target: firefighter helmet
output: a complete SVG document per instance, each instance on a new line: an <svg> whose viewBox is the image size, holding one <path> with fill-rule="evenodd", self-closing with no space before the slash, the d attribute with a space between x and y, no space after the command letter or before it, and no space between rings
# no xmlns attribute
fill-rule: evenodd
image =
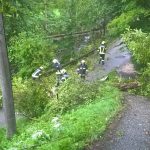
<svg viewBox="0 0 150 150"><path fill-rule="evenodd" d="M102 40L102 44L105 44L107 42L103 41Z"/></svg>
<svg viewBox="0 0 150 150"><path fill-rule="evenodd" d="M81 63L85 63L85 60L81 60Z"/></svg>
<svg viewBox="0 0 150 150"><path fill-rule="evenodd" d="M57 59L53 59L52 63L53 62L54 63L58 63L58 60Z"/></svg>

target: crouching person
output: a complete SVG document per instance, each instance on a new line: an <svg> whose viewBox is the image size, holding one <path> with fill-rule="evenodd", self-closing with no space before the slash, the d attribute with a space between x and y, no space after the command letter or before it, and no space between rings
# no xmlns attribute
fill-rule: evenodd
<svg viewBox="0 0 150 150"><path fill-rule="evenodd" d="M62 82L66 81L69 77L69 76L66 70L64 69L61 70L56 72L56 77L57 75L56 80L56 86L59 86Z"/></svg>
<svg viewBox="0 0 150 150"><path fill-rule="evenodd" d="M82 60L80 63L79 67L78 65L77 73L80 75L81 79L85 79L85 77L88 71L88 67L85 61L86 60Z"/></svg>
<svg viewBox="0 0 150 150"><path fill-rule="evenodd" d="M34 80L40 78L40 77L42 74L42 72L44 68L42 66L40 67L39 68L34 71L36 72L33 72L32 77Z"/></svg>
<svg viewBox="0 0 150 150"><path fill-rule="evenodd" d="M69 76L66 70L64 69L62 69L61 72L61 80L62 82L66 81L69 77Z"/></svg>
<svg viewBox="0 0 150 150"><path fill-rule="evenodd" d="M56 59L53 59L52 63L53 61L53 66L56 71L60 71L61 70L61 66L60 62Z"/></svg>

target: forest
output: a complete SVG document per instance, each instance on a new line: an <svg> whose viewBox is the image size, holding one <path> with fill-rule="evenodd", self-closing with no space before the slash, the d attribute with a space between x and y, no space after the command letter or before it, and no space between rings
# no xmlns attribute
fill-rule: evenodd
<svg viewBox="0 0 150 150"><path fill-rule="evenodd" d="M119 77L116 77L116 72L112 71L109 75L109 80L105 82L98 80L87 82L82 82L76 72L76 69L79 61L84 58L88 65L89 72L94 71L95 55L94 54L102 41L106 41L108 47L116 38L121 38L132 54L132 61L140 76L135 80L141 85L135 89L128 91L143 96L150 97L150 32L150 4L148 0L96 0L27 0L0 0L0 14L3 15L4 28L10 66L15 112L21 115L21 119L17 119L17 133L13 136L11 140L7 139L4 128L0 128L0 149L5 150L37 149L48 150L69 150L84 149L91 142L100 138L102 134L106 129L109 122L122 108L121 100L122 96L121 90L114 86L116 83L120 83ZM56 83L56 76L52 64L53 58L56 58L63 64L70 76L57 90L59 98L50 91ZM39 80L32 80L32 73L41 66L43 66L44 72ZM0 105L2 108L2 93L0 90Z"/></svg>

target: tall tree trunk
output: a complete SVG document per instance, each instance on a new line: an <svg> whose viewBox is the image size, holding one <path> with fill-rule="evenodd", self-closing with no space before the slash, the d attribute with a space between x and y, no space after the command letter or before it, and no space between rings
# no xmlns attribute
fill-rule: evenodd
<svg viewBox="0 0 150 150"><path fill-rule="evenodd" d="M16 131L16 123L14 107L13 98L12 87L10 74L8 58L6 45L4 32L3 19L2 13L0 13L0 77L2 90L3 102L3 106L5 117L7 133L7 138L11 138Z"/></svg>

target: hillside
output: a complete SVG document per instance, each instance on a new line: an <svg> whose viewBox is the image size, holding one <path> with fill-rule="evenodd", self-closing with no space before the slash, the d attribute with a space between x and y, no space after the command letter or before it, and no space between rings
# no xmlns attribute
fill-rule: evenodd
<svg viewBox="0 0 150 150"><path fill-rule="evenodd" d="M11 78L15 110L17 118L17 133L9 140L4 136L9 134L7 123L4 120L4 112L7 116L6 110L10 110L4 98L4 94L0 88L0 126L3 126L0 130L0 149L4 150L9 149L38 149L67 150L90 148L95 148L95 142L102 136L113 119L123 110L124 106L122 102L123 97L122 90L132 94L145 96L148 100L150 96L150 34L149 35L150 27L150 4L148 0L135 0L131 1L127 0L106 0L88 0L84 1L76 0L45 0L27 1L9 0L7 1L0 1L0 15L1 19L0 28L1 30L4 23L5 35L0 32L0 55L2 56L2 51L7 44L8 56L10 66ZM58 86L56 86L58 79L52 63L52 59L58 59L60 63L67 71L69 78ZM84 59L88 67L88 73L84 81L81 79L76 70L79 62ZM98 49L103 40L106 47L105 65L99 64L99 56ZM36 80L32 80L32 75L39 67L43 68L40 78ZM138 99L137 103L133 97L133 103L128 102L128 96L125 102L133 106L136 102L139 109L142 102ZM2 76L4 66L0 67L1 74ZM145 104L149 105L149 102L145 102L144 107L148 109ZM108 145L104 142L97 142L103 145ZM113 145L105 149L113 149ZM135 124L135 117L133 116L133 124ZM140 119L144 111L141 110ZM6 45L5 44L2 39L6 39ZM1 86L3 87L2 77L1 79ZM131 111L127 109L127 115ZM144 121L147 121L147 116ZM116 148L119 149L117 144Z"/></svg>

